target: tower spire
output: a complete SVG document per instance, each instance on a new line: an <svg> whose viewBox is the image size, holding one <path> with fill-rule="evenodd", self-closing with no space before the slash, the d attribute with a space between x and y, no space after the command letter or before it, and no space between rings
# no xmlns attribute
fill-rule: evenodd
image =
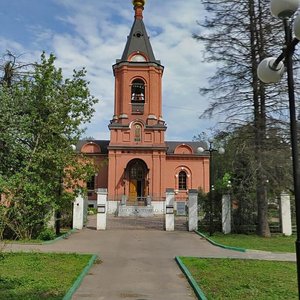
<svg viewBox="0 0 300 300"><path fill-rule="evenodd" d="M128 36L126 45L121 59L116 61L117 63L124 62L129 62L133 55L138 53L144 57L144 61L159 64L160 66L160 61L155 59L151 44L143 21L143 14L144 6L147 0L132 0L132 5L133 3L135 13L135 17L129 36Z"/></svg>
<svg viewBox="0 0 300 300"><path fill-rule="evenodd" d="M146 0L133 0L132 2L134 6L135 14L135 19L139 19L139 20L143 19L143 14L144 6L146 2Z"/></svg>

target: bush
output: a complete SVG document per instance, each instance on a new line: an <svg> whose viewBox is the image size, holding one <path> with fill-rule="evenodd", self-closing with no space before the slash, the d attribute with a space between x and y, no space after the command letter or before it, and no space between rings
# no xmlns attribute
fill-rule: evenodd
<svg viewBox="0 0 300 300"><path fill-rule="evenodd" d="M38 239L40 240L47 241L52 240L56 238L56 235L53 229L51 228L47 228L45 229L38 235Z"/></svg>
<svg viewBox="0 0 300 300"><path fill-rule="evenodd" d="M88 210L88 215L92 215L97 214L97 210L98 209L89 207Z"/></svg>

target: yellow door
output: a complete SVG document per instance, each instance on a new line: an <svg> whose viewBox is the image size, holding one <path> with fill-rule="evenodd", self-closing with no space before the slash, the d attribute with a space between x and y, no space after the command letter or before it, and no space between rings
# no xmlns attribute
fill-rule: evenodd
<svg viewBox="0 0 300 300"><path fill-rule="evenodd" d="M137 198L137 180L133 179L130 180L129 189L129 201L131 202L135 202Z"/></svg>

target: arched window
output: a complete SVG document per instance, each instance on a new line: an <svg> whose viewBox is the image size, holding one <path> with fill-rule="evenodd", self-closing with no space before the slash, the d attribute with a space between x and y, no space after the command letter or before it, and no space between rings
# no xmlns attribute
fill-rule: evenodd
<svg viewBox="0 0 300 300"><path fill-rule="evenodd" d="M178 178L178 186L179 190L187 190L187 175L185 171L180 171Z"/></svg>
<svg viewBox="0 0 300 300"><path fill-rule="evenodd" d="M145 175L145 170L144 166L140 161L136 161L132 166L130 170L130 179L133 179L140 180L144 179Z"/></svg>
<svg viewBox="0 0 300 300"><path fill-rule="evenodd" d="M88 196L92 196L93 192L95 189L95 176L92 176L86 183L87 188L88 192Z"/></svg>
<svg viewBox="0 0 300 300"><path fill-rule="evenodd" d="M95 176L91 176L91 177L87 182L87 189L90 190L94 190L95 188Z"/></svg>
<svg viewBox="0 0 300 300"><path fill-rule="evenodd" d="M137 79L132 82L131 93L131 102L134 103L144 103L145 101L145 85L142 79Z"/></svg>
<svg viewBox="0 0 300 300"><path fill-rule="evenodd" d="M137 79L132 82L131 91L131 97L132 113L135 114L142 114L144 113L145 95L145 85L142 79Z"/></svg>
<svg viewBox="0 0 300 300"><path fill-rule="evenodd" d="M141 132L141 125L137 124L134 126L134 140L135 142L139 142L141 141L141 137L142 133Z"/></svg>

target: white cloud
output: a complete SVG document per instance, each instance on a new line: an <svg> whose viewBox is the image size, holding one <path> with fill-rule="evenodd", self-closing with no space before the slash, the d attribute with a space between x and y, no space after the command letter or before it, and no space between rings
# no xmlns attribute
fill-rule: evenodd
<svg viewBox="0 0 300 300"><path fill-rule="evenodd" d="M107 126L113 114L114 94L114 79L112 71L112 66L117 58L121 57L130 30L132 25L134 12L130 1L119 0L111 1L104 1L92 0L88 1L72 0L55 0L56 4L64 7L64 16L59 12L53 17L54 21L63 24L67 31L62 31L39 27L31 31L36 37L35 42L31 50L34 55L46 48L57 56L57 64L63 68L64 73L69 77L74 68L86 67L88 71L88 78L92 93L101 100L96 106L96 113L91 123L87 124L88 130L86 135L101 139L109 139L109 133ZM213 66L202 62L201 45L192 39L192 33L198 31L196 21L203 17L203 12L200 1L189 0L191 1L173 0L165 1L149 0L145 6L144 19L156 59L160 59L165 68L163 80L163 104L164 118L168 124L167 139L191 139L194 135L211 127L211 122L204 120L199 120L198 117L208 105L208 101L198 94L199 86L204 84ZM23 46L16 41L6 41L8 49L14 48L18 51L23 50Z"/></svg>
<svg viewBox="0 0 300 300"><path fill-rule="evenodd" d="M25 50L23 46L19 43L18 42L11 39L8 39L0 36L0 43L1 47L3 50L4 51L8 50L12 52L22 53L26 51Z"/></svg>

